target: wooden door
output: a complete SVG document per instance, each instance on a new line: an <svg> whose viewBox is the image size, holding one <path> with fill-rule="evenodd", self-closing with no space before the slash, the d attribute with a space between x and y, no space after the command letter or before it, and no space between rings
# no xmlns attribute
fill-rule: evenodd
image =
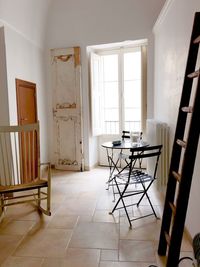
<svg viewBox="0 0 200 267"><path fill-rule="evenodd" d="M17 79L16 80L16 88L17 102L18 120L18 124L21 125L33 123L37 122L37 111L36 92L36 84L30 82Z"/></svg>
<svg viewBox="0 0 200 267"><path fill-rule="evenodd" d="M36 84L26 81L16 79L16 86L17 106L18 124L21 125L29 124L37 122L37 111L36 88ZM37 136L32 133L22 133L20 140L21 143L19 144L20 150L19 152L22 159L22 164L21 177L24 182L28 182L37 177L38 177L38 155L39 151L37 151ZM32 162L35 162L35 167L33 170L33 166Z"/></svg>
<svg viewBox="0 0 200 267"><path fill-rule="evenodd" d="M80 47L72 47L74 48L54 49L51 50L51 64L52 74L53 96L53 110L54 132L54 155L55 167L56 169L71 170L83 170L82 132L82 123L81 100L81 85L80 81L81 77L80 52Z"/></svg>

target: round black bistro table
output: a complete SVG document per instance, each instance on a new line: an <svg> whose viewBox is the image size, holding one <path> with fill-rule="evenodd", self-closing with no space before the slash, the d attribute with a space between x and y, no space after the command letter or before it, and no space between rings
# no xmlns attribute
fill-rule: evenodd
<svg viewBox="0 0 200 267"><path fill-rule="evenodd" d="M111 141L103 143L101 146L106 149L109 168L110 171L109 176L107 183L108 183L108 189L111 181L112 181L113 175L115 171L119 172L120 171L118 165L119 162L121 157L119 156L115 161L114 156L114 151L119 150L120 150L120 154L123 155L123 150L132 149L133 153L134 152L134 148L143 147L145 147L149 145L146 141L141 140L138 142L124 141L122 140L120 144L116 145Z"/></svg>

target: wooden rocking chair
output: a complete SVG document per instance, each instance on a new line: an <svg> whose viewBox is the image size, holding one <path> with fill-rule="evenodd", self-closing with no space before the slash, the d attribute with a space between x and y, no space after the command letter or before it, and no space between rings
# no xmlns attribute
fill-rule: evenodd
<svg viewBox="0 0 200 267"><path fill-rule="evenodd" d="M39 123L34 124L30 124L19 126L0 126L0 207L1 211L4 211L6 206L30 202L35 202L39 210L45 214L51 216L50 207L51 174L50 163L40 164ZM47 166L43 171L47 177L46 179L41 178L42 166ZM46 202L46 208L41 207L45 204L44 201Z"/></svg>

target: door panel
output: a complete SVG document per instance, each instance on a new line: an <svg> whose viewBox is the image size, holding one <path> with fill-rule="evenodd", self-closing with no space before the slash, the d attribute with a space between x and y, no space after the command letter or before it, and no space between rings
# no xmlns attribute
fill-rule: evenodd
<svg viewBox="0 0 200 267"><path fill-rule="evenodd" d="M53 97L53 109L54 131L54 156L55 166L57 169L72 170L83 170L82 133L82 125L81 102L81 87L80 80L81 76L80 55L80 48L74 47L75 48L55 49L51 49L52 69Z"/></svg>
<svg viewBox="0 0 200 267"><path fill-rule="evenodd" d="M28 124L32 123L37 122L37 113L36 94L36 84L29 82L17 79L16 80L16 86L17 100L18 120L18 124L21 125Z"/></svg>
<svg viewBox="0 0 200 267"><path fill-rule="evenodd" d="M17 106L18 124L21 125L29 124L37 122L37 112L36 89L36 84L26 81L16 79L16 86ZM21 172L21 176L24 182L28 182L30 178L31 179L38 177L38 163L37 152L38 154L37 147L37 137L32 135L29 133L22 133L21 135L19 147L20 147L20 152L22 160ZM34 157L35 161L35 167L29 162L32 162L32 158L30 157Z"/></svg>

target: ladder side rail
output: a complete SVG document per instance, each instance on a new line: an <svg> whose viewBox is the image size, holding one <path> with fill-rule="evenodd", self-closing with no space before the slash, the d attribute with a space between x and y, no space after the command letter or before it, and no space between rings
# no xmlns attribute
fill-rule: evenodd
<svg viewBox="0 0 200 267"><path fill-rule="evenodd" d="M187 115L184 111L183 113L181 108L189 105L190 98L193 81L193 79L188 78L187 75L194 72L196 65L199 46L198 44L194 44L193 42L198 35L199 37L199 28L198 26L200 22L200 12L197 12L195 15L189 48L189 50L186 67L185 76L184 80L182 93L178 113L177 122L174 139L170 166L169 173L167 188L165 200L163 215L165 217L162 223L160 235L160 239L158 249L158 255L166 255L167 243L165 236L165 232L169 232L171 222L172 212L169 206L169 202L173 203L176 189L176 182L172 174L172 171L178 171L179 167L179 164L181 156L181 151L182 151L181 147L177 145L176 140L179 139L183 139L184 135L187 117Z"/></svg>
<svg viewBox="0 0 200 267"><path fill-rule="evenodd" d="M188 205L193 173L198 145L200 129L200 77L198 80L196 95L194 103L194 107L189 129L188 136L188 140L187 145L185 151L184 159L182 167L181 182L180 180L179 190L177 198L176 208L176 212L172 229L171 238L168 255L167 267L176 267L179 257L181 246L182 239L184 228Z"/></svg>

